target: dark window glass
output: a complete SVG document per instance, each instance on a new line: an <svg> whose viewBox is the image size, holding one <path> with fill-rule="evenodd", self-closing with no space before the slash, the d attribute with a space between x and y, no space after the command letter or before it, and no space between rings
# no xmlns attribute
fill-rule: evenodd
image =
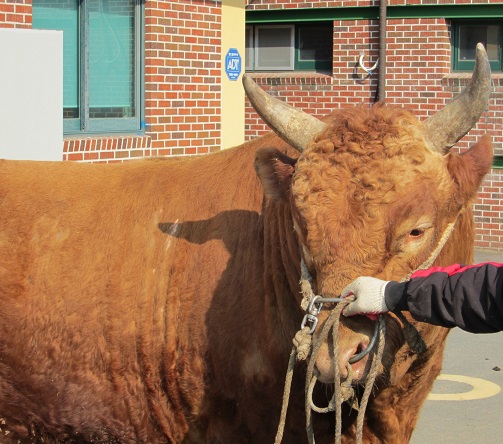
<svg viewBox="0 0 503 444"><path fill-rule="evenodd" d="M304 27L299 28L299 61L331 60L333 51L332 46L333 36L331 27L302 26Z"/></svg>
<svg viewBox="0 0 503 444"><path fill-rule="evenodd" d="M485 46L490 62L492 71L501 71L502 67L502 54L501 50L502 40L502 24L495 22L486 22L478 20L477 22L470 22L466 21L460 22L453 22L453 69L456 71L471 71L474 67L477 43L481 42Z"/></svg>

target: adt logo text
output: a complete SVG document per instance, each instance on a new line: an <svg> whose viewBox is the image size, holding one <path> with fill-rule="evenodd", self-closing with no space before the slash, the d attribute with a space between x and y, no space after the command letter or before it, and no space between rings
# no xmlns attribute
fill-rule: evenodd
<svg viewBox="0 0 503 444"><path fill-rule="evenodd" d="M225 63L225 67L226 73L229 79L229 80L233 81L237 80L241 72L241 57L237 49L232 48L226 53Z"/></svg>

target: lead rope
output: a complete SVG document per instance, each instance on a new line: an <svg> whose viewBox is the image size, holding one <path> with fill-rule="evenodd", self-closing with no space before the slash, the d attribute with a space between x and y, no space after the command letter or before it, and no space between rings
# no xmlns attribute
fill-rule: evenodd
<svg viewBox="0 0 503 444"><path fill-rule="evenodd" d="M334 381L340 381L340 370L337 364L339 354L337 336L340 320L340 316L344 308L354 300L354 295L337 304L327 319L319 335L313 341L313 347L306 374L306 401L305 405L306 413L306 430L309 444L315 444L312 420L312 410L321 413L325 413L335 410L336 417L335 430L335 443L340 443L342 438L342 403L351 399L356 402L354 390L351 385L352 381L352 366L347 364L348 378L340 384L335 383L335 393L328 406L324 408L316 407L312 401L312 393L317 380L316 376L313 376L314 366L320 347L326 340L331 328L333 337L334 369ZM379 316L378 323L378 351L372 358L371 367L366 379L364 392L361 399L357 419L356 442L361 443L363 434L364 417L369 398L378 372L384 349L385 321L383 316Z"/></svg>
<svg viewBox="0 0 503 444"><path fill-rule="evenodd" d="M348 362L348 379L341 384L335 383L335 391L334 396L326 408L318 408L312 401L312 395L317 379L313 374L316 358L321 346L327 338L332 327L334 362L334 381L340 381L340 372L338 364L338 345L337 336L341 314L344 308L354 300L354 296L349 296L337 304L328 317L320 333L313 342L311 335L314 329L303 325L293 339L294 346L291 351L285 381L280 421L274 443L280 444L283 437L294 369L296 361L306 360L311 352L306 373L305 395L306 429L309 444L315 444L314 433L312 421L312 410L323 413L335 410L336 415L335 434L335 443L340 444L342 437L342 403L352 398L356 399L351 383L352 379L352 366ZM364 392L362 396L357 418L356 443L361 444L363 437L364 415L383 355L385 338L385 319L381 314L378 319L378 350L372 358L372 364L366 379ZM405 317L402 313L397 313L404 326L404 337L408 344L415 353L422 353L427 348L418 331ZM411 275L418 270L430 268L452 233L457 217L452 223L448 224L437 246L426 261L404 278L402 282L410 280ZM310 303L315 297L312 287L312 278L302 260L300 285L303 296L301 304L302 309L306 311Z"/></svg>
<svg viewBox="0 0 503 444"><path fill-rule="evenodd" d="M334 362L338 362L338 347L337 334L342 311L355 298L351 296L338 304L332 311L324 324L320 333L317 337L311 340L310 327L305 327L298 331L294 339L294 346L291 352L285 382L282 407L279 425L274 444L280 444L283 436L294 368L296 361L307 360L306 348L312 349L306 373L305 393L306 397L305 407L306 419L306 430L309 444L315 444L314 433L312 421L312 410L321 413L327 413L335 410L336 414L335 435L335 442L340 444L342 436L342 403L354 397L354 391L351 386L352 378L352 366L348 363L348 379L340 384L336 383L334 396L328 406L322 409L312 403L312 393L317 380L316 376L313 376L316 359L321 346L326 340L331 329L332 329L334 353ZM371 368L367 376L365 387L357 417L357 443L361 442L363 433L364 415L375 379L376 379L384 348L385 323L384 316L379 316L379 343L377 353L372 359ZM339 365L334 364L334 381L340 381Z"/></svg>

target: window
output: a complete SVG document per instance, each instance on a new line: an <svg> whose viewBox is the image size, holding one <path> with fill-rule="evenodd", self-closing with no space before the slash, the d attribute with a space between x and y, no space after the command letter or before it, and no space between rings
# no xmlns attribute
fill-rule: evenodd
<svg viewBox="0 0 503 444"><path fill-rule="evenodd" d="M254 66L259 70L294 70L294 27L289 25L272 27L270 26L255 26L255 38L256 44L254 50Z"/></svg>
<svg viewBox="0 0 503 444"><path fill-rule="evenodd" d="M141 90L142 57L141 44L142 39L141 0L33 0L33 28L63 30L63 116L65 133L135 131L140 129L142 107Z"/></svg>
<svg viewBox="0 0 503 444"><path fill-rule="evenodd" d="M246 27L246 53L245 57L246 69L252 71L279 71L298 70L331 71L332 67L333 39L333 24L329 23L265 25L250 25Z"/></svg>
<svg viewBox="0 0 503 444"><path fill-rule="evenodd" d="M487 51L492 71L502 71L502 22L494 22L477 20L473 21L453 22L453 70L458 71L472 71L474 67L476 46L479 42L483 43Z"/></svg>

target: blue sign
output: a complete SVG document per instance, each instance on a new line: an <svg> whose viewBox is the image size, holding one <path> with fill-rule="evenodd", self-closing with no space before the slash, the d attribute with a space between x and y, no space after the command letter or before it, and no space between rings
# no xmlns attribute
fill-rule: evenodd
<svg viewBox="0 0 503 444"><path fill-rule="evenodd" d="M237 49L232 48L228 50L225 59L225 70L228 77L230 81L236 81L241 73L241 57Z"/></svg>

